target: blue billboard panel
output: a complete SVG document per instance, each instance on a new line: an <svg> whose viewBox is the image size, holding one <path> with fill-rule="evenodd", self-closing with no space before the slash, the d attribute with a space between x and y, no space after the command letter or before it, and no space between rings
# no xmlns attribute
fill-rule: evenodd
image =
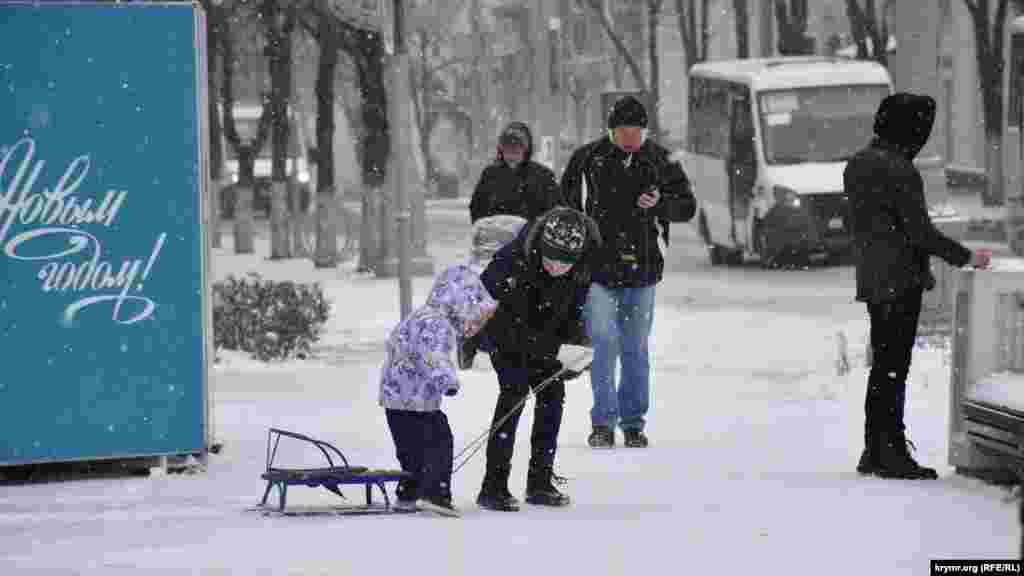
<svg viewBox="0 0 1024 576"><path fill-rule="evenodd" d="M0 351L6 369L0 372L0 464L188 453L204 450L206 418L205 278L206 250L203 225L204 147L198 8L189 4L164 4L0 3L0 276Z"/></svg>

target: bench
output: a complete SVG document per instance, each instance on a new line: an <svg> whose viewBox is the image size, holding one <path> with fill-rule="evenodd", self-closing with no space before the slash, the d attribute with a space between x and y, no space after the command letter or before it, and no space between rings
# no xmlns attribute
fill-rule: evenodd
<svg viewBox="0 0 1024 576"><path fill-rule="evenodd" d="M267 501L272 489L277 486L279 494L277 512L285 513L288 486L300 485L310 487L321 487L345 499L338 486L345 485L364 485L366 502L362 507L347 507L352 512L375 510L372 494L374 485L380 490L384 501L383 511L391 511L391 503L386 488L386 483L399 481L412 476L403 470L373 469L361 466L352 466L338 448L328 442L305 435L276 428L270 428L268 433L266 468L260 477L268 483L258 507L266 509ZM274 465L278 447L282 436L310 443L320 450L326 459L327 466L314 468L282 468Z"/></svg>

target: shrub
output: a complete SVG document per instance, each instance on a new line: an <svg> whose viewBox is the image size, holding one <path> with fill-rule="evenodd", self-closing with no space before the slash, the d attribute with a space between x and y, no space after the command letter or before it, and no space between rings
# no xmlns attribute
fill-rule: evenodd
<svg viewBox="0 0 1024 576"><path fill-rule="evenodd" d="M329 317L330 307L319 284L299 284L291 281L275 282L264 279L258 274L251 273L241 279L233 276L213 284L213 303L214 343L216 348L246 351L262 361L294 357L306 358L311 350L311 345L319 339L321 328Z"/></svg>

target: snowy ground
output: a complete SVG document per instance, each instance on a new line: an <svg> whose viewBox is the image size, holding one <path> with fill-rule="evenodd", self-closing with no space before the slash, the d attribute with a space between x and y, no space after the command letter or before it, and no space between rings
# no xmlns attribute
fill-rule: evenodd
<svg viewBox="0 0 1024 576"><path fill-rule="evenodd" d="M0 486L0 574L450 574L454 575L585 574L927 574L929 558L1014 558L1020 538L1014 505L1003 502L1004 491L954 475L945 465L949 366L944 350L916 350L908 397L908 427L922 461L940 467L938 482L902 482L860 478L852 471L861 447L865 320L827 322L818 317L743 307L659 309L654 327L654 404L648 428L652 444L648 450L592 451L586 447L591 399L586 377L571 383L556 470L570 479L571 508L554 510L526 507L518 514L483 512L473 504L484 470L480 453L454 478L454 493L465 518L447 519L426 516L269 518L244 510L259 498L267 428L273 426L304 432L337 443L357 465L396 467L383 412L377 407L375 379L383 338L398 318L395 282L357 276L350 268L316 272L308 262L271 263L254 256L233 256L229 234L214 260L215 277L257 269L268 277L321 280L335 301L335 312L315 361L262 365L236 354L224 354L214 371L215 431L225 451L212 457L206 474L91 480L24 486ZM477 370L466 373L462 395L446 402L457 451L487 427L497 392L494 378L479 357ZM518 494L524 489L530 412L521 421L511 489ZM853 351L853 370L846 376L835 375L835 333L845 331ZM333 502L326 493L293 487L289 501L298 506ZM459 256L458 246L431 247L439 266ZM431 279L414 280L414 303L422 301ZM284 453L296 463L316 462L298 451ZM261 239L256 253L269 253ZM349 490L356 501L362 489Z"/></svg>

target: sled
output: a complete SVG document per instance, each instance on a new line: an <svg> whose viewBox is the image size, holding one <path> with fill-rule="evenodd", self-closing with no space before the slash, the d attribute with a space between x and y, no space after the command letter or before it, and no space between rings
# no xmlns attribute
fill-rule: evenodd
<svg viewBox="0 0 1024 576"><path fill-rule="evenodd" d="M402 470L378 469L350 465L340 449L328 442L305 435L276 428L270 428L268 434L266 468L260 477L268 483L262 498L258 505L250 510L263 511L287 516L302 515L351 515L393 513L400 512L393 508L385 484L410 478L410 474ZM346 500L340 489L341 485L362 485L365 489L365 504L309 508L286 509L288 487L292 486L321 487ZM327 466L316 468L283 468L274 466L278 445L282 436L311 443L325 456ZM279 495L276 509L266 505L270 494L276 486ZM374 503L373 496L373 487L378 488L383 498L383 504Z"/></svg>

